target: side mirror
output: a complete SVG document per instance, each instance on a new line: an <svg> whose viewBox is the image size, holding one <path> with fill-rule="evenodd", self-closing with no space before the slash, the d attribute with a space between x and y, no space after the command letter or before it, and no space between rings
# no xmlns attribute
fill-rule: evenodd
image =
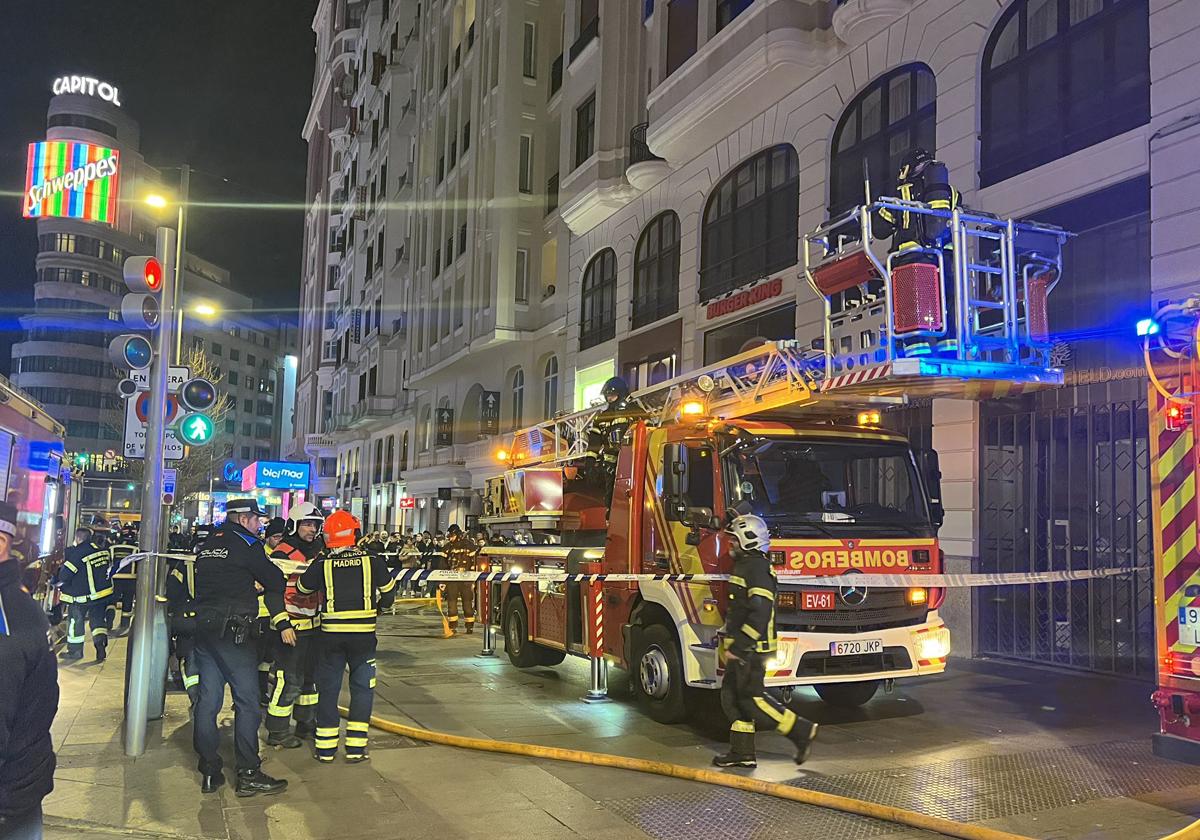
<svg viewBox="0 0 1200 840"><path fill-rule="evenodd" d="M916 460L928 493L931 503L941 503L941 475L938 453L932 449L920 449L915 451Z"/></svg>
<svg viewBox="0 0 1200 840"><path fill-rule="evenodd" d="M939 528L943 525L945 516L945 510L941 500L930 500L930 512L931 518L935 527Z"/></svg>
<svg viewBox="0 0 1200 840"><path fill-rule="evenodd" d="M701 529L716 531L720 526L719 520L715 517L712 510L707 507L690 507L685 510L684 521L691 529L686 538L686 544L694 546L700 544L702 538Z"/></svg>
<svg viewBox="0 0 1200 840"><path fill-rule="evenodd" d="M688 466L683 444L673 443L664 445L662 480L663 478L663 497L666 509L673 519L681 519L686 512L683 507L688 487Z"/></svg>

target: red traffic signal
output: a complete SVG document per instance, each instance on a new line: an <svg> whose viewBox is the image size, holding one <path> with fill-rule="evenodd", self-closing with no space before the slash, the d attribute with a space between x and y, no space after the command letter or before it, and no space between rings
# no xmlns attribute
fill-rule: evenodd
<svg viewBox="0 0 1200 840"><path fill-rule="evenodd" d="M155 294L161 293L164 281L164 272L161 264L154 256L136 256L127 258L123 265L123 278L130 291L137 292Z"/></svg>

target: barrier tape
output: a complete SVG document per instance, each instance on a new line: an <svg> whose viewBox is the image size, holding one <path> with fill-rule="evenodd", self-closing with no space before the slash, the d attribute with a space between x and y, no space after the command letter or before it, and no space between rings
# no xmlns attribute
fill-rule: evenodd
<svg viewBox="0 0 1200 840"><path fill-rule="evenodd" d="M777 578L781 584L809 587L843 588L849 585L866 588L892 587L973 588L987 586L1006 586L1077 581L1111 577L1151 571L1150 567L1113 567L1111 568L1034 572L943 574L885 574L863 573L851 569L847 574L820 576L780 573ZM729 581L728 574L660 574L614 573L588 574L559 571L455 571L412 568L396 570L394 577L398 582L416 584L428 582L567 582L571 583L614 582L710 583ZM188 560L194 559L194 555L165 553L158 556ZM130 557L149 556L144 552Z"/></svg>

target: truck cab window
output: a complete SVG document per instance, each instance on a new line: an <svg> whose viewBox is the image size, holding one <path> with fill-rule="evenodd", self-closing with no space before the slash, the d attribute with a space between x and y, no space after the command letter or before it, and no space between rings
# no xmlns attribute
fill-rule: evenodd
<svg viewBox="0 0 1200 840"><path fill-rule="evenodd" d="M688 508L707 508L713 511L715 502L714 493L713 466L714 461L712 449L707 447L689 446L684 449L687 465L688 485L684 500Z"/></svg>

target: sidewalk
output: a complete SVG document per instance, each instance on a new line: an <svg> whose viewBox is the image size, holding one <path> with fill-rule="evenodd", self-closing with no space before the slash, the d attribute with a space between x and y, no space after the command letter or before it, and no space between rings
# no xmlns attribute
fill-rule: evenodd
<svg viewBox="0 0 1200 840"><path fill-rule="evenodd" d="M935 837L885 823L749 794L630 772L457 750L373 732L369 764L319 766L306 750L264 750L264 770L290 780L282 795L238 800L227 785L218 794L200 795L184 694L170 693L165 721L151 725L146 755L136 761L122 755L121 704L125 643L118 639L107 663L61 666L62 701L53 732L60 759L55 791L45 802L47 838L277 838L289 840L425 838L476 840L566 838L640 838L704 840L879 838L901 840ZM1042 837L1150 840L1187 825L1200 809L1200 770L1150 756L1148 736L1152 722L1141 686L1077 676L957 662L946 676L876 700L865 711L835 713L813 699L808 713L825 725L813 760L798 772L780 739L762 735L758 776L893 804ZM644 717L625 697L623 678L613 674L613 703L589 706L579 700L587 686L586 662L570 662L556 669L516 670L504 656L478 658L481 634L440 640L440 622L428 615L406 615L382 619L376 715L458 734L582 748L706 767L723 734L721 726L663 726ZM231 753L231 712L223 718L225 753Z"/></svg>

